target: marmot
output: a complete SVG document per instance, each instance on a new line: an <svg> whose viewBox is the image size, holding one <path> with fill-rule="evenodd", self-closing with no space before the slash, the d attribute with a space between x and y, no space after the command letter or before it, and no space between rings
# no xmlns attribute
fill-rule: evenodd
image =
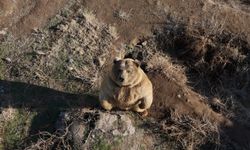
<svg viewBox="0 0 250 150"><path fill-rule="evenodd" d="M140 67L140 62L137 60L135 60L128 58L123 59L117 58L113 61L112 69L107 73L102 82L100 90L99 99L101 106L106 110L110 110L113 108L118 108L124 110L132 110L140 113L144 116L148 115L147 109L149 109L152 103L153 99L153 87L151 82L147 76L144 72Z"/></svg>

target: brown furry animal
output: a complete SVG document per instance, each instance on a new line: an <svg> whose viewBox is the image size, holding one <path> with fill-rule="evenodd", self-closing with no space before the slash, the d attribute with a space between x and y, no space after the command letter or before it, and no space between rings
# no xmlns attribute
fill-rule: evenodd
<svg viewBox="0 0 250 150"><path fill-rule="evenodd" d="M99 100L102 107L107 110L111 110L112 108L116 107L123 110L132 110L136 112L142 113L143 117L147 115L147 109L149 109L152 103L153 99L153 90L151 81L149 80L147 76L140 67L140 63L137 61L129 58L123 59L115 58L112 68L107 74L104 78L100 89Z"/></svg>

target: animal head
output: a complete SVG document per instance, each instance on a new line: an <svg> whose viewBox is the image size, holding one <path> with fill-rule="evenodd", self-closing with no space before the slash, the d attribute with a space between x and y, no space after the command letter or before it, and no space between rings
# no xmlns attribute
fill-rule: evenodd
<svg viewBox="0 0 250 150"><path fill-rule="evenodd" d="M140 66L140 62L137 60L135 60L128 58L123 59L117 58L113 61L112 73L111 76L113 80L114 81L120 86L127 86L131 85L138 79Z"/></svg>

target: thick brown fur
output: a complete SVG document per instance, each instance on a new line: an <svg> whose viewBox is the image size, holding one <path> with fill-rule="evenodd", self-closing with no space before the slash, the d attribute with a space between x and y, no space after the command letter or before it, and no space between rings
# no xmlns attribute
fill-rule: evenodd
<svg viewBox="0 0 250 150"><path fill-rule="evenodd" d="M140 65L138 61L131 59L128 58L124 59L115 59L112 68L105 76L102 82L100 90L99 99L101 105L104 109L109 110L113 108L118 108L124 110L132 110L136 112L142 113L143 115L147 115L147 109L149 109L152 103L153 99L153 89L151 81L149 80L147 76L140 67Z"/></svg>

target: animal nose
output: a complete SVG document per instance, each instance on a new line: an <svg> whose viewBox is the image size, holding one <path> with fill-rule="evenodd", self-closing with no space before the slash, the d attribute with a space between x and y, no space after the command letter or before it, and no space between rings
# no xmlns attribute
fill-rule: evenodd
<svg viewBox="0 0 250 150"><path fill-rule="evenodd" d="M125 78L121 77L118 79L122 82L125 80L123 79Z"/></svg>

